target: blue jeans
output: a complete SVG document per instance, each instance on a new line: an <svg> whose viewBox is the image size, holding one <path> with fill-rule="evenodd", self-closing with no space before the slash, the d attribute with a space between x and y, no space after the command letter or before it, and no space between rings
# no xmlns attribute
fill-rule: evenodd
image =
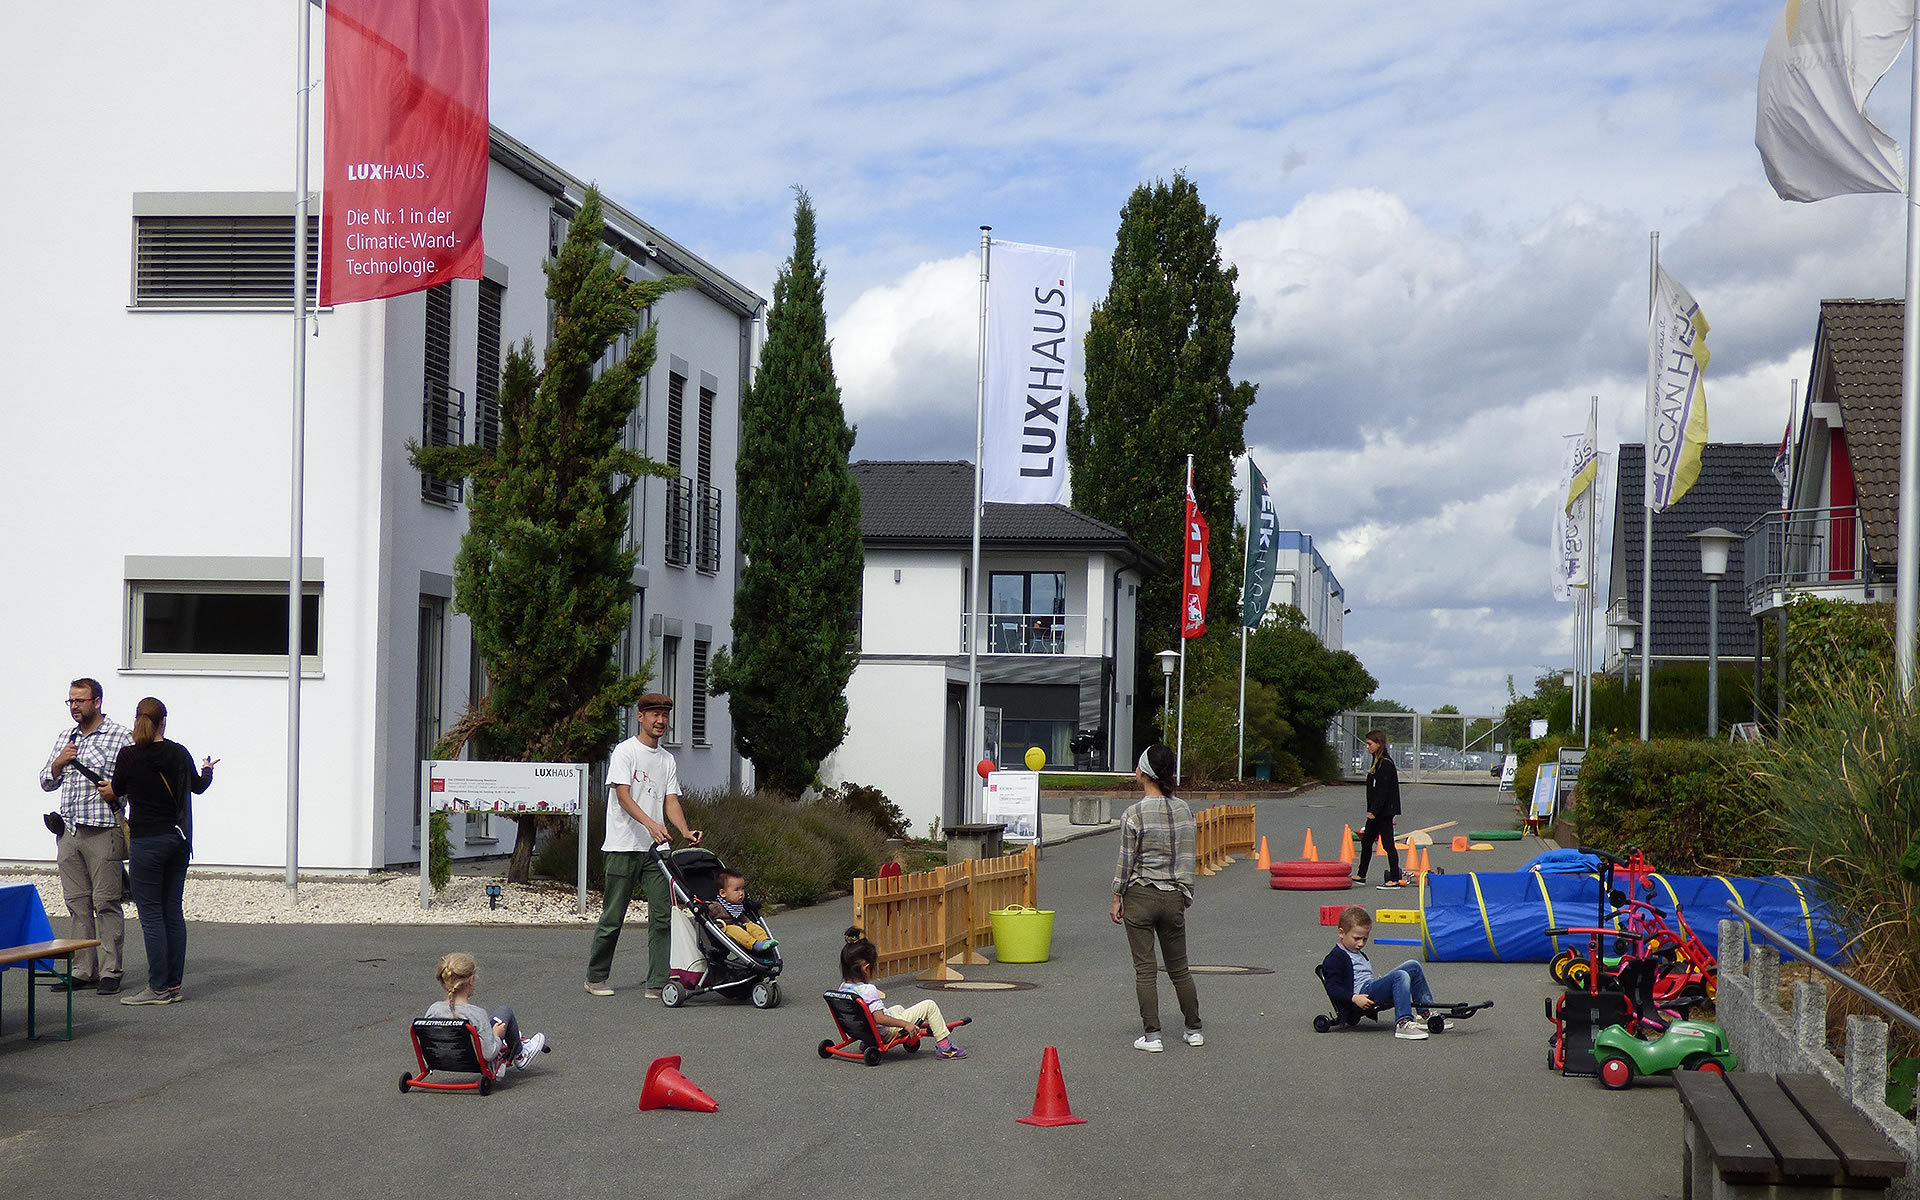
<svg viewBox="0 0 1920 1200"><path fill-rule="evenodd" d="M1431 1003L1432 995L1421 964L1414 960L1407 960L1386 974L1374 978L1367 986L1364 993L1378 1005L1383 1005L1390 999L1394 1006L1396 1022L1410 1019L1414 1014L1414 1003Z"/></svg>
<svg viewBox="0 0 1920 1200"><path fill-rule="evenodd" d="M183 906L184 887L191 847L176 831L162 835L131 838L129 864L134 902L137 906L148 966L148 987L157 993L181 986L187 945Z"/></svg>

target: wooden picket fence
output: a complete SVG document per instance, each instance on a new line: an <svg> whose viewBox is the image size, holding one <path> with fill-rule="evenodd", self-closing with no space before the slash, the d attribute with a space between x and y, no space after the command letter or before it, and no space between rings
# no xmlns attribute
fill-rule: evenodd
<svg viewBox="0 0 1920 1200"><path fill-rule="evenodd" d="M1233 854L1254 852L1256 845L1254 804L1211 806L1196 813L1196 872L1202 875L1213 875L1234 861Z"/></svg>
<svg viewBox="0 0 1920 1200"><path fill-rule="evenodd" d="M1018 853L991 859L967 860L925 872L853 881L853 923L862 928L878 948L877 979L913 972L920 979L937 980L962 978L946 964L985 962L975 951L993 944L990 912L1017 904L1037 908L1037 852L1031 845Z"/></svg>

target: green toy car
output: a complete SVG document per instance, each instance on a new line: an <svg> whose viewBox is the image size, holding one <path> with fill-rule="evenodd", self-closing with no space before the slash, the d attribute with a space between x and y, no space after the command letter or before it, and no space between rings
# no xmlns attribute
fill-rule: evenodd
<svg viewBox="0 0 1920 1200"><path fill-rule="evenodd" d="M1723 1074L1738 1068L1737 1057L1729 1050L1725 1031L1713 1022L1680 1019L1671 1021L1659 1038L1649 1041L1631 1035L1623 1025L1612 1025L1596 1034L1592 1052L1599 1064L1599 1078L1608 1089L1619 1090L1629 1086L1636 1075L1659 1075L1678 1069L1715 1071Z"/></svg>

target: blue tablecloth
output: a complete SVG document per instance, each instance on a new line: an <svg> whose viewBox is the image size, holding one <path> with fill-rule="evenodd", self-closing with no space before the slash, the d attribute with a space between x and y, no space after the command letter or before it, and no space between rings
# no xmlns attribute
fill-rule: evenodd
<svg viewBox="0 0 1920 1200"><path fill-rule="evenodd" d="M31 884L0 886L0 946L21 946L53 940L55 936L35 886ZM49 960L37 960L31 963L11 963L0 969L16 967L51 970L53 966Z"/></svg>

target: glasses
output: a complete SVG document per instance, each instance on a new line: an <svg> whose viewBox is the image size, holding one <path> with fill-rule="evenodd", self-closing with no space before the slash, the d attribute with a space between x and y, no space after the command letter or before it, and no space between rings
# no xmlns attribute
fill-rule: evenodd
<svg viewBox="0 0 1920 1200"><path fill-rule="evenodd" d="M69 706L81 706L93 703L93 699L89 697L81 699L69 699L64 702Z"/></svg>

